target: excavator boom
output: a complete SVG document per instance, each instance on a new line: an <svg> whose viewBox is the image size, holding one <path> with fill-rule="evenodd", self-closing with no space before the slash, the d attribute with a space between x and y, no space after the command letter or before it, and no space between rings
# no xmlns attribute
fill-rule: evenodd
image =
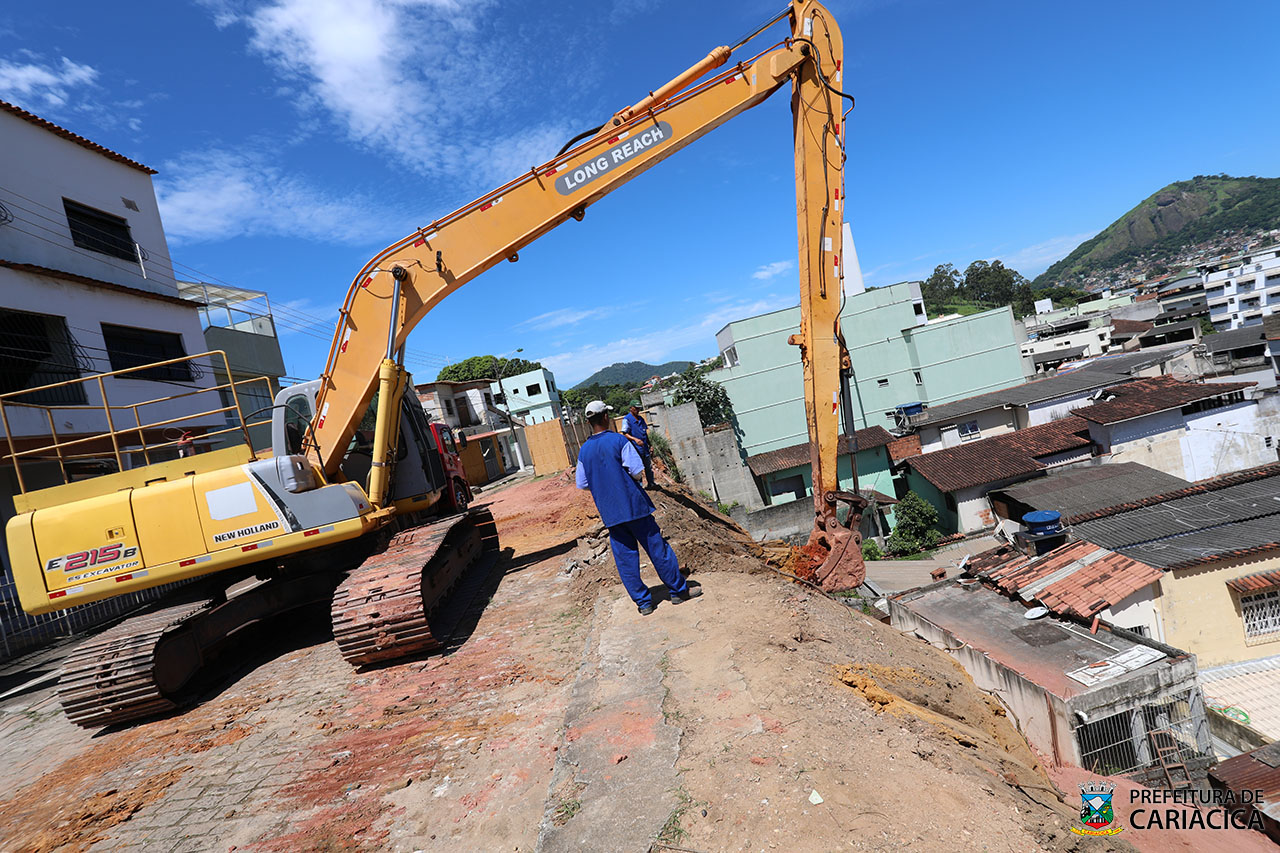
<svg viewBox="0 0 1280 853"><path fill-rule="evenodd" d="M706 73L725 64L732 51L723 46L639 102L616 113L592 138L393 244L373 258L354 279L345 298L318 394L311 449L326 477L334 478L354 432L391 360L420 321L447 296L502 260L515 261L522 248L571 218L581 220L590 205L705 134L761 102L787 83L792 83L802 320L798 343L805 369L806 409L812 448L815 518L813 543L825 547L843 561L843 570L829 560L817 573L826 586L846 587L860 582L861 559L843 556L858 535L836 520L836 502L841 499L836 473L841 362L847 360L838 326L842 301L843 95L838 91L844 51L839 30L821 3L795 1L790 11L791 36L778 45L696 83ZM370 496L376 505L381 501L371 480Z"/></svg>

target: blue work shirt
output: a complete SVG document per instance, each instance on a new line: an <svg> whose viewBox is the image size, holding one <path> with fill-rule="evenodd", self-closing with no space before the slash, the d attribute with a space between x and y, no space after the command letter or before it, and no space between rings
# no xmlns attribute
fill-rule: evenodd
<svg viewBox="0 0 1280 853"><path fill-rule="evenodd" d="M603 524L608 528L651 515L655 506L636 480L644 474L644 465L632 442L618 433L602 432L593 435L584 442L579 453L576 480L577 488L590 490Z"/></svg>
<svg viewBox="0 0 1280 853"><path fill-rule="evenodd" d="M640 441L643 449L642 453L646 456L650 454L650 445L647 437L648 427L646 422L642 417L633 415L629 411L623 418L624 422L621 428L621 432L632 436Z"/></svg>

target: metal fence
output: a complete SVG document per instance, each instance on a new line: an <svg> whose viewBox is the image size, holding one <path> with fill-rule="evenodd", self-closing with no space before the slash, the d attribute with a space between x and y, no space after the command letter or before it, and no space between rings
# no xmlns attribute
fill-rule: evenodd
<svg viewBox="0 0 1280 853"><path fill-rule="evenodd" d="M1178 754L1165 752L1165 763L1188 763L1204 755L1208 749L1205 714L1199 689L1192 689L1151 704L1146 704L1107 717L1082 724L1075 731L1083 768L1106 775L1126 775L1154 765L1159 761L1158 749L1174 747Z"/></svg>
<svg viewBox="0 0 1280 853"><path fill-rule="evenodd" d="M20 605L14 580L7 570L0 577L0 661L9 660L25 652L56 640L84 632L102 624L124 616L158 599L180 584L170 584L38 616L26 613Z"/></svg>

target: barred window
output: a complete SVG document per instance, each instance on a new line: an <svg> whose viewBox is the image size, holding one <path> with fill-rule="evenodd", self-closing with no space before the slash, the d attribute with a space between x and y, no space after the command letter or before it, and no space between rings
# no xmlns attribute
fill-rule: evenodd
<svg viewBox="0 0 1280 853"><path fill-rule="evenodd" d="M1240 599L1246 639L1271 639L1280 634L1280 589L1272 589L1257 593L1242 595Z"/></svg>
<svg viewBox="0 0 1280 853"><path fill-rule="evenodd" d="M127 220L64 198L64 206L72 239L75 246L130 261L136 261L138 256Z"/></svg>

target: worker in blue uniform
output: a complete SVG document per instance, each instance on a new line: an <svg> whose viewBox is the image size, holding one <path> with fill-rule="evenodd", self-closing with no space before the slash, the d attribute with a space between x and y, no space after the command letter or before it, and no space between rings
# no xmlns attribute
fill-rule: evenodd
<svg viewBox="0 0 1280 853"><path fill-rule="evenodd" d="M628 412L624 417L619 431L628 437L634 444L643 462L647 489L651 489L655 486L650 447L648 436L648 424L640 414L638 401L632 401Z"/></svg>
<svg viewBox="0 0 1280 853"><path fill-rule="evenodd" d="M594 433L582 445L578 459L576 482L578 489L589 489L603 523L609 531L612 551L620 578L642 616L651 614L655 609L648 587L641 579L638 548L643 547L668 591L670 602L677 604L701 595L701 587L689 585L681 573L678 559L664 538L653 516L654 505L638 482L645 468L634 443L609 429L611 407L598 400L588 403L585 412Z"/></svg>

